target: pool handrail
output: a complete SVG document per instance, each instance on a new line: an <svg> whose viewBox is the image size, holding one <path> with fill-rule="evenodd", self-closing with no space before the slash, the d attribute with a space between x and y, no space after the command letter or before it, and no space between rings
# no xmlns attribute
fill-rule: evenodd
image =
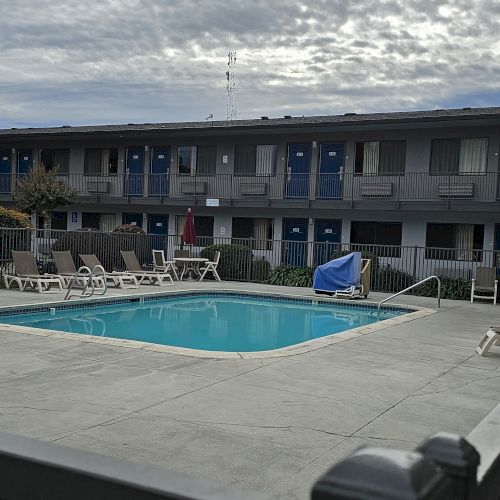
<svg viewBox="0 0 500 500"><path fill-rule="evenodd" d="M392 295L382 300L378 304L377 311L377 315L381 314L380 313L381 305L398 296L432 279L436 279L438 283L437 302L437 308L440 309L441 287L441 280L437 275L432 275Z"/></svg>
<svg viewBox="0 0 500 500"><path fill-rule="evenodd" d="M73 296L77 296L70 293L80 277L88 277L81 294L79 298L91 298L96 292L95 288L94 277L97 275L96 270L98 271L98 274L102 275L103 289L98 295L105 295L107 291L107 283L105 277L106 273L102 265L95 265L92 270L86 266L81 266L77 271L69 283L67 292L63 300L69 300ZM90 292L88 290L90 286Z"/></svg>

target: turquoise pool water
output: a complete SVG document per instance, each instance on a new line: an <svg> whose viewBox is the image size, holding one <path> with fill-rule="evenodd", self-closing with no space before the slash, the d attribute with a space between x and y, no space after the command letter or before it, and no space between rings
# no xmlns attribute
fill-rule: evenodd
<svg viewBox="0 0 500 500"><path fill-rule="evenodd" d="M58 308L54 311L33 312L20 314L1 314L0 323L4 323L80 334L141 341L151 343L195 349L218 351L245 352L273 350L333 334L372 323L408 312L403 310L384 310L378 319L376 309L363 306L347 306L328 303L280 299L245 295L198 294L186 296L163 297L144 302L132 302L68 308Z"/></svg>

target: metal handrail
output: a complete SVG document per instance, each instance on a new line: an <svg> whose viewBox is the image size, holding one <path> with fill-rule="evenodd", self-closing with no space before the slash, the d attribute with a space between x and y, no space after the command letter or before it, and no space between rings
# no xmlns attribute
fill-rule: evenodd
<svg viewBox="0 0 500 500"><path fill-rule="evenodd" d="M101 265L96 265L92 270L86 266L82 266L78 269L68 285L68 289L66 294L63 300L67 300L72 297L71 292L74 286L77 282L79 277L87 278L87 280L80 296L80 298L88 298L92 297L95 293L95 287L94 278L96 269L103 277L103 291L98 295L103 295L107 292L107 288L106 273L104 269ZM90 292L88 292L89 286L90 288Z"/></svg>
<svg viewBox="0 0 500 500"><path fill-rule="evenodd" d="M378 303L377 314L380 314L381 305L397 296L402 294L432 279L436 279L438 283L437 304L437 308L440 308L441 286L441 280L438 276L434 275L426 278L388 297L384 299Z"/></svg>

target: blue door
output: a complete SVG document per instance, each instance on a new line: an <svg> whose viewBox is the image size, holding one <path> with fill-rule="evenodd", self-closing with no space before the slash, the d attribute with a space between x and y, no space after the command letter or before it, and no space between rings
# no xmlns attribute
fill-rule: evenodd
<svg viewBox="0 0 500 500"><path fill-rule="evenodd" d="M25 176L32 168L32 150L22 149L18 151L18 160L17 169L19 177Z"/></svg>
<svg viewBox="0 0 500 500"><path fill-rule="evenodd" d="M0 151L0 194L10 193L11 189L11 155L10 151L2 150L4 151Z"/></svg>
<svg viewBox="0 0 500 500"><path fill-rule="evenodd" d="M288 149L288 158L287 171L285 181L285 196L288 198L309 198L309 180L310 158L310 144L306 143L304 144L289 144Z"/></svg>
<svg viewBox="0 0 500 500"><path fill-rule="evenodd" d="M134 225L140 227L142 230L143 224L143 214L141 213L123 213L122 218L122 224L127 225Z"/></svg>
<svg viewBox="0 0 500 500"><path fill-rule="evenodd" d="M127 165L126 188L126 194L130 196L142 196L143 192L144 170L144 148L128 148L127 153Z"/></svg>
<svg viewBox="0 0 500 500"><path fill-rule="evenodd" d="M168 215L158 214L150 214L148 217L148 233L150 236L151 246L153 250L167 250L168 221Z"/></svg>
<svg viewBox="0 0 500 500"><path fill-rule="evenodd" d="M320 152L319 179L318 190L319 198L328 199L342 198L342 180L344 161L345 146L341 143L326 143L321 145Z"/></svg>
<svg viewBox="0 0 500 500"><path fill-rule="evenodd" d="M332 256L339 247L339 244L341 240L341 220L334 220L318 219L316 222L315 233L316 251L315 256L316 260L315 265L321 265L331 260Z"/></svg>
<svg viewBox="0 0 500 500"><path fill-rule="evenodd" d="M170 155L170 147L153 147L151 155L151 167L150 188L149 190L150 196L168 196L169 188L169 173L171 156Z"/></svg>
<svg viewBox="0 0 500 500"><path fill-rule="evenodd" d="M307 245L308 219L284 219L283 228L284 241L283 244L283 260L284 264L303 267L306 265L307 255Z"/></svg>

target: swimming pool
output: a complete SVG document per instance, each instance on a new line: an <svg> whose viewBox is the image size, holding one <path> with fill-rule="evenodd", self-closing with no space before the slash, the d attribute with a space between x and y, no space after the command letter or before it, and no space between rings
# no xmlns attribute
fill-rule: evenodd
<svg viewBox="0 0 500 500"><path fill-rule="evenodd" d="M220 352L241 352L268 351L299 344L371 324L407 313L412 311L396 307L384 309L379 318L374 307L358 304L339 304L331 301L231 293L204 293L200 292L139 299L131 299L83 305L71 304L26 311L1 311L0 323L32 328L126 340L191 349Z"/></svg>

